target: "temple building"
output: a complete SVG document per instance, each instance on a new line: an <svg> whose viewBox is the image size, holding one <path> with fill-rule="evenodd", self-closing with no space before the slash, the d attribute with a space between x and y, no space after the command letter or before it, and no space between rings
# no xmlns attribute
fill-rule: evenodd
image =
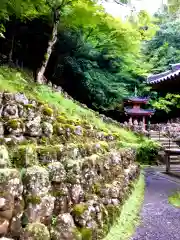
<svg viewBox="0 0 180 240"><path fill-rule="evenodd" d="M131 98L127 98L124 102L124 106L125 104L124 110L126 115L129 116L129 124L137 123L135 124L137 124L141 122L142 124L143 129L146 129L146 120L148 120L153 114L154 116L155 110L149 109L145 109L141 108L141 105L143 105L147 104L149 100L148 98L136 97L129 97Z"/></svg>
<svg viewBox="0 0 180 240"><path fill-rule="evenodd" d="M159 74L152 75L147 78L147 83L151 86L153 90L160 92L162 93L160 94L166 94L167 92L174 93L180 93L180 63L176 63L178 64L172 64L170 65L170 69L166 71Z"/></svg>

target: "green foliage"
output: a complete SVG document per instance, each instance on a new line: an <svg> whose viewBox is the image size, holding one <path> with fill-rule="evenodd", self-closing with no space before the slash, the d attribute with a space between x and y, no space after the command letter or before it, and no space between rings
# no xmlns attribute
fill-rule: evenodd
<svg viewBox="0 0 180 240"><path fill-rule="evenodd" d="M145 185L144 178L143 174L142 174L139 179L134 185L134 190L129 198L125 203L121 211L121 213L116 222L111 228L108 234L104 239L105 240L117 240L121 239L125 240L129 240L134 232L136 227L139 223L139 213L144 197L144 193Z"/></svg>
<svg viewBox="0 0 180 240"><path fill-rule="evenodd" d="M169 196L168 201L169 199L169 203L176 207L180 208L180 192L175 192L173 195Z"/></svg>
<svg viewBox="0 0 180 240"><path fill-rule="evenodd" d="M151 101L152 106L156 109L165 111L167 113L171 112L174 109L179 109L180 107L180 95L178 94L172 94L168 93L164 96L166 97L160 97L155 100Z"/></svg>
<svg viewBox="0 0 180 240"><path fill-rule="evenodd" d="M101 130L108 129L110 132L118 134L121 141L132 143L136 143L140 141L139 140L136 135L131 132L112 124L108 124L104 122L93 112L88 109L83 108L76 103L71 100L66 98L61 94L53 91L47 86L41 86L33 82L31 75L27 73L15 70L16 69L11 69L5 66L0 67L0 91L8 90L10 92L22 92L28 97L44 103L45 101L49 105L56 109L61 113L63 112L63 115L66 119L76 121L77 119L80 120L91 123L95 128Z"/></svg>
<svg viewBox="0 0 180 240"><path fill-rule="evenodd" d="M92 238L92 229L88 228L83 228L79 229L79 230L81 234L82 240L91 240Z"/></svg>
<svg viewBox="0 0 180 240"><path fill-rule="evenodd" d="M158 143L154 142L150 140L148 141L146 141L138 146L137 151L136 159L139 163L143 164L147 164L152 165L156 163L157 159L158 151L160 149L160 145L159 147Z"/></svg>
<svg viewBox="0 0 180 240"><path fill-rule="evenodd" d="M143 49L144 56L146 61L150 63L151 69L152 72L157 73L164 71L165 71L169 68L169 64L171 64L176 63L180 61L180 46L179 42L180 32L180 22L179 18L175 18L165 12L165 16L161 14L156 14L156 23L159 27L154 37L149 41L145 42Z"/></svg>

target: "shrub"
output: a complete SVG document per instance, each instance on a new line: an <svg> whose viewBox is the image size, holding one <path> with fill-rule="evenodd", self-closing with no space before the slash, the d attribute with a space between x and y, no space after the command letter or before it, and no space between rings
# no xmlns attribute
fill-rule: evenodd
<svg viewBox="0 0 180 240"><path fill-rule="evenodd" d="M159 144L153 141L149 140L150 141L146 141L139 145L137 149L136 159L139 163L143 164L147 164L152 165L156 163L158 152L160 148Z"/></svg>

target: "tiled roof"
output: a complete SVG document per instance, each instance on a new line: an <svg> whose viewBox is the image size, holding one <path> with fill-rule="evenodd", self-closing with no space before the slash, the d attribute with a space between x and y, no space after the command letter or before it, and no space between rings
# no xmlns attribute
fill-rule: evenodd
<svg viewBox="0 0 180 240"><path fill-rule="evenodd" d="M146 102L150 99L149 98L143 97L130 97L126 99L129 101L131 101L134 102L132 101L137 102Z"/></svg>
<svg viewBox="0 0 180 240"><path fill-rule="evenodd" d="M139 108L141 109L137 109L126 107L124 109L127 114L132 115L153 115L155 112L155 110L151 109L143 109Z"/></svg>
<svg viewBox="0 0 180 240"><path fill-rule="evenodd" d="M180 63L176 64L172 64L171 66L171 70L169 70L165 72L159 73L161 74L152 75L147 78L147 82L150 84L154 84L167 80L173 79L178 76L180 76Z"/></svg>

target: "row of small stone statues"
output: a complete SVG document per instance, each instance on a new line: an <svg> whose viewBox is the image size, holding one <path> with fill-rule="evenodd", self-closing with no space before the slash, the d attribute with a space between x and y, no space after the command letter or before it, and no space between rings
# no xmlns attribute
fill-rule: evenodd
<svg viewBox="0 0 180 240"><path fill-rule="evenodd" d="M125 121L124 124L126 126L139 126L143 127L144 125L143 121L139 121L139 123L136 118L133 122L132 119L129 119L129 122Z"/></svg>

